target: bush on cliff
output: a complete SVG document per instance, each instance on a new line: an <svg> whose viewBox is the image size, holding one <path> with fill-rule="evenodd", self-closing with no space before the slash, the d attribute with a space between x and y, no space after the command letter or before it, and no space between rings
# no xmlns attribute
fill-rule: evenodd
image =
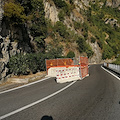
<svg viewBox="0 0 120 120"><path fill-rule="evenodd" d="M30 53L32 54L27 54L25 55L21 54L11 57L8 66L9 64L9 68L10 72L16 75L21 75L21 74L25 75L23 74L36 73L37 71L41 71L45 70L45 58L47 58L46 55L42 54L34 53L35 54Z"/></svg>
<svg viewBox="0 0 120 120"><path fill-rule="evenodd" d="M46 69L45 63L45 59L52 59L62 57L61 55L62 53L62 49L60 48L56 49L53 49L47 53L43 54L44 53L32 53L24 55L23 54L19 54L14 56L10 58L10 60L8 64L8 67L10 71L10 73L13 73L15 75L24 75L32 73L35 73L39 71L45 71Z"/></svg>

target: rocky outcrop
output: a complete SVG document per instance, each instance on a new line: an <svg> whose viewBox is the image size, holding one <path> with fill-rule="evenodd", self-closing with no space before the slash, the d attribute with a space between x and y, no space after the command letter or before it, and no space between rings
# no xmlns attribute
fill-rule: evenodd
<svg viewBox="0 0 120 120"><path fill-rule="evenodd" d="M3 8L2 8L4 0L0 0L0 82L4 81L5 79L6 78L7 78L9 70L8 68L8 64L10 57L11 57L17 54L21 53L25 54L31 52L32 50L30 42L30 38L28 33L26 25L17 26L17 25L12 26L12 28L10 28L10 26L7 20L3 17L3 12L4 14Z"/></svg>
<svg viewBox="0 0 120 120"><path fill-rule="evenodd" d="M106 2L106 6L113 7L114 8L119 7L120 4L120 0L107 0Z"/></svg>
<svg viewBox="0 0 120 120"><path fill-rule="evenodd" d="M16 54L17 52L17 47L14 46L17 46L15 42L15 44L10 42L10 39L8 37L4 38L1 37L0 40L0 80L3 81L8 74L8 70L9 71L7 67L10 57Z"/></svg>
<svg viewBox="0 0 120 120"><path fill-rule="evenodd" d="M24 44L24 48L23 46L18 44L18 42L11 42L10 38L8 37L4 38L6 37L1 37L0 35L0 81L4 81L5 79L8 75L9 70L8 68L8 64L10 57L11 57L17 54L21 53L26 54L27 52L31 52L31 49L28 44Z"/></svg>
<svg viewBox="0 0 120 120"><path fill-rule="evenodd" d="M2 0L0 0L0 33L1 31L1 25L3 16L3 12L2 5L3 4Z"/></svg>
<svg viewBox="0 0 120 120"><path fill-rule="evenodd" d="M119 23L118 25L118 20L116 19L110 18L106 18L105 20L105 24L109 24L113 27L120 27Z"/></svg>
<svg viewBox="0 0 120 120"><path fill-rule="evenodd" d="M89 43L92 48L93 52L94 50L94 54L91 59L90 57L89 59L89 63L94 63L94 64L103 62L101 61L102 59L102 55L101 50L98 45L96 41L95 43Z"/></svg>
<svg viewBox="0 0 120 120"><path fill-rule="evenodd" d="M49 1L45 0L43 0L44 6L45 10L44 8L45 12L45 17L49 19L54 23L57 23L55 22L59 21L58 15L58 11L56 7L53 2L51 4Z"/></svg>

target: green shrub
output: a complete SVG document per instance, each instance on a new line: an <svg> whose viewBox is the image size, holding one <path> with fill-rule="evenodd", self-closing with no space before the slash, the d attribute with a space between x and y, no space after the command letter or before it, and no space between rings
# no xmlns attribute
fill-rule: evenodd
<svg viewBox="0 0 120 120"><path fill-rule="evenodd" d="M41 52L44 52L45 46L45 40L44 42L45 37L43 36L38 36L40 37L35 37L34 41L37 43L37 47L38 49L37 50Z"/></svg>
<svg viewBox="0 0 120 120"><path fill-rule="evenodd" d="M81 23L79 22L74 21L74 27L76 30L81 28Z"/></svg>
<svg viewBox="0 0 120 120"><path fill-rule="evenodd" d="M92 49L89 44L86 43L84 38L80 38L80 36L77 41L78 47L79 45L78 49L80 53L85 52L87 53L88 58L92 56L94 53L92 50Z"/></svg>
<svg viewBox="0 0 120 120"><path fill-rule="evenodd" d="M117 64L120 65L120 54L117 59L115 59L117 60L113 62L113 64Z"/></svg>
<svg viewBox="0 0 120 120"><path fill-rule="evenodd" d="M93 56L94 52L93 53L92 49L88 43L86 46L86 51L85 51L87 54L88 58L92 56Z"/></svg>
<svg viewBox="0 0 120 120"><path fill-rule="evenodd" d="M65 1L63 0L53 0L56 6L56 7L61 8L68 6L67 5Z"/></svg>
<svg viewBox="0 0 120 120"><path fill-rule="evenodd" d="M97 41L98 44L101 49L103 49L103 45L101 41Z"/></svg>
<svg viewBox="0 0 120 120"><path fill-rule="evenodd" d="M68 31L67 33L67 29L66 25L65 25L60 21L58 21L55 26L56 33L57 31L60 35L61 36L65 38L67 38L69 35Z"/></svg>
<svg viewBox="0 0 120 120"><path fill-rule="evenodd" d="M33 53L35 54L30 53L32 54L27 54L25 55L21 54L11 57L8 65L11 73L16 74L14 75L28 74L32 72L32 73L36 73L38 70L42 71L40 70L45 70L45 66L43 59L44 59L45 60L44 56L43 54L39 54ZM40 58L44 58L42 59Z"/></svg>
<svg viewBox="0 0 120 120"><path fill-rule="evenodd" d="M36 11L34 13L32 23L33 21L31 28L30 29L31 33L34 37L39 36L46 36L47 30L45 19L45 17L44 8L43 11L40 12Z"/></svg>
<svg viewBox="0 0 120 120"><path fill-rule="evenodd" d="M29 67L27 63L27 59L26 56L20 54L16 56L10 58L9 65L8 64L10 72L16 75L24 74L28 74L29 71L30 73L29 68Z"/></svg>
<svg viewBox="0 0 120 120"><path fill-rule="evenodd" d="M66 4L66 6L61 9L63 9L65 14L68 16L70 16L70 14L72 10L72 6L70 4Z"/></svg>
<svg viewBox="0 0 120 120"><path fill-rule="evenodd" d="M104 45L102 56L102 59L108 59L106 58L110 59L114 54L113 50L110 46L106 45Z"/></svg>
<svg viewBox="0 0 120 120"><path fill-rule="evenodd" d="M31 30L31 34L35 37L38 36L42 36L46 37L47 32L47 28L46 24L45 15L44 9L43 0L31 0L32 10L32 16L31 20L32 24L30 30Z"/></svg>
<svg viewBox="0 0 120 120"><path fill-rule="evenodd" d="M11 2L6 2L4 6L4 16L7 17L10 22L12 22L12 24L19 24L24 23L26 19L26 15L24 13L24 8L18 3L19 4Z"/></svg>
<svg viewBox="0 0 120 120"><path fill-rule="evenodd" d="M91 37L91 42L94 43L95 43L96 39L93 37Z"/></svg>
<svg viewBox="0 0 120 120"><path fill-rule="evenodd" d="M85 39L81 37L80 36L77 40L77 43L79 47L78 48L78 49L80 53L85 52L86 48L85 49L86 44Z"/></svg>
<svg viewBox="0 0 120 120"><path fill-rule="evenodd" d="M75 53L73 51L69 51L66 57L68 58L72 58L75 57Z"/></svg>
<svg viewBox="0 0 120 120"><path fill-rule="evenodd" d="M69 0L71 5L72 3L73 5L73 0Z"/></svg>
<svg viewBox="0 0 120 120"><path fill-rule="evenodd" d="M60 21L64 21L64 18L65 14L63 10L60 10L59 15L58 13L58 17Z"/></svg>
<svg viewBox="0 0 120 120"><path fill-rule="evenodd" d="M50 56L48 57L52 59L57 58L61 58L62 56L63 46L60 46L55 43L55 46L51 45L48 45L47 48L47 54L46 52L47 56ZM57 40L56 41L57 43Z"/></svg>
<svg viewBox="0 0 120 120"><path fill-rule="evenodd" d="M59 46L59 47L48 49L50 50L46 53L45 54L41 53L32 53L24 55L22 54L16 55L10 58L10 60L8 64L8 66L11 74L12 73L16 75L23 75L31 73L36 73L38 71L45 71L46 69L45 63L45 59L51 59L58 58L62 57L62 46Z"/></svg>

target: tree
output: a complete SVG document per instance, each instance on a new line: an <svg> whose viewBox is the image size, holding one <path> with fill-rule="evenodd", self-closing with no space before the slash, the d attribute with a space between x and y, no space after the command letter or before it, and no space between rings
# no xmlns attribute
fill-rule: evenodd
<svg viewBox="0 0 120 120"><path fill-rule="evenodd" d="M65 38L68 37L67 27L62 23L63 22L58 21L55 26L56 33L57 31L61 36Z"/></svg>
<svg viewBox="0 0 120 120"><path fill-rule="evenodd" d="M24 23L26 19L26 15L24 13L24 9L19 3L7 2L6 2L4 6L4 16L10 21L8 22L12 22L14 24L20 24Z"/></svg>
<svg viewBox="0 0 120 120"><path fill-rule="evenodd" d="M102 55L102 59L108 59L106 58L110 59L114 54L112 48L107 45L104 45L103 54Z"/></svg>
<svg viewBox="0 0 120 120"><path fill-rule="evenodd" d="M59 14L58 15L60 21L64 21L64 18L65 14L63 10L60 10Z"/></svg>
<svg viewBox="0 0 120 120"><path fill-rule="evenodd" d="M75 57L75 53L73 51L69 51L66 57L68 58L72 58Z"/></svg>
<svg viewBox="0 0 120 120"><path fill-rule="evenodd" d="M45 40L44 42L45 37L43 36L38 36L40 37L35 37L34 41L37 43L38 51L39 51L43 52L45 48Z"/></svg>
<svg viewBox="0 0 120 120"><path fill-rule="evenodd" d="M91 37L91 42L94 43L95 43L96 39L93 37Z"/></svg>
<svg viewBox="0 0 120 120"><path fill-rule="evenodd" d="M79 37L77 41L79 48L78 48L80 53L85 52L85 46L86 44L84 38L80 37Z"/></svg>
<svg viewBox="0 0 120 120"><path fill-rule="evenodd" d="M56 7L61 8L68 6L67 5L65 1L63 0L53 0L56 6Z"/></svg>

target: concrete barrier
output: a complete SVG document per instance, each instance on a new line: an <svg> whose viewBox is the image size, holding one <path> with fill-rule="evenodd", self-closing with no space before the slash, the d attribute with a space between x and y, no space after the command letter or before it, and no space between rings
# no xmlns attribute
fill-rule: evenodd
<svg viewBox="0 0 120 120"><path fill-rule="evenodd" d="M57 83L63 83L72 81L81 80L80 71L79 67L73 67L69 68L65 68L62 70L56 70L57 75L56 73L56 79Z"/></svg>
<svg viewBox="0 0 120 120"><path fill-rule="evenodd" d="M111 64L109 63L104 63L104 66L120 74L120 65Z"/></svg>
<svg viewBox="0 0 120 120"><path fill-rule="evenodd" d="M56 73L57 75L56 71L59 70L63 70L67 67L52 67L48 69L48 76L52 77L56 77Z"/></svg>

